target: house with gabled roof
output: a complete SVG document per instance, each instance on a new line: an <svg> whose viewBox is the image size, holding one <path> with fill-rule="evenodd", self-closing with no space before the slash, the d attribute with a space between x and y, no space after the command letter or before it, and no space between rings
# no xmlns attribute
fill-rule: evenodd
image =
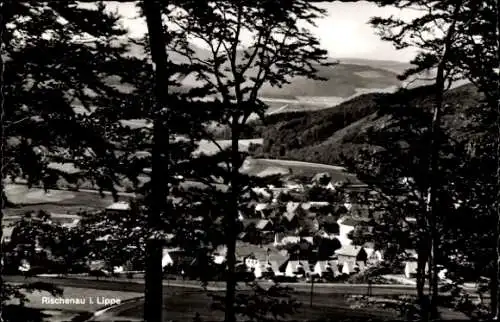
<svg viewBox="0 0 500 322"><path fill-rule="evenodd" d="M366 264L368 256L366 252L363 247L359 246L351 245L344 245L339 249L334 252L338 256L338 260L340 264L348 263L354 266L359 262L362 262Z"/></svg>
<svg viewBox="0 0 500 322"><path fill-rule="evenodd" d="M363 217L355 217L346 215L339 218L337 222L339 226L339 238L343 244L351 244L352 242L349 237L349 233L351 233L357 227L363 225L370 225L374 220L369 218Z"/></svg>
<svg viewBox="0 0 500 322"><path fill-rule="evenodd" d="M286 263L287 257L278 250L273 247L257 247L253 245L244 247L243 249L243 245L237 252L239 258L243 260L247 268L253 271L256 278L260 278L264 275L272 274L272 275L276 276L281 274L280 270L280 266Z"/></svg>
<svg viewBox="0 0 500 322"><path fill-rule="evenodd" d="M296 202L291 201L286 204L286 212L289 213L295 213L295 212L301 205L301 203L297 202Z"/></svg>
<svg viewBox="0 0 500 322"><path fill-rule="evenodd" d="M15 227L13 226L6 226L8 227L3 226L2 229L2 236L1 243L5 245L9 243L10 243L12 235L13 232Z"/></svg>
<svg viewBox="0 0 500 322"><path fill-rule="evenodd" d="M164 268L168 266L173 266L174 264L174 256L173 254L177 252L182 252L181 248L175 247L177 248L163 248L162 259L162 267Z"/></svg>
<svg viewBox="0 0 500 322"><path fill-rule="evenodd" d="M377 265L382 262L383 262L384 258L383 255L383 251L375 248L375 246L373 242L366 242L363 246L363 247L366 252L368 257L367 260L367 264L370 265Z"/></svg>
<svg viewBox="0 0 500 322"><path fill-rule="evenodd" d="M404 273L405 277L409 279L412 278L416 278L417 274L418 263L416 259L411 259L404 262ZM427 261L425 268L425 274L429 274L429 266Z"/></svg>
<svg viewBox="0 0 500 322"><path fill-rule="evenodd" d="M257 203L255 206L254 210L256 215L261 218L265 218L265 210L269 208L271 206L267 203Z"/></svg>
<svg viewBox="0 0 500 322"><path fill-rule="evenodd" d="M311 270L311 266L308 260L290 260L286 262L285 271L285 276L292 277L305 277L310 276L312 272Z"/></svg>
<svg viewBox="0 0 500 322"><path fill-rule="evenodd" d="M260 219L256 224L256 229L260 231L269 231L273 229L273 222L270 220L264 219Z"/></svg>
<svg viewBox="0 0 500 322"><path fill-rule="evenodd" d="M349 275L359 271L359 270L356 264L355 263L347 262L339 262L342 264L340 264L342 268L341 271L342 274Z"/></svg>
<svg viewBox="0 0 500 322"><path fill-rule="evenodd" d="M280 275L280 267L287 261L288 257L285 251L280 251L272 246L265 246L263 247L238 241L236 247L236 254L237 260L241 261L245 266L255 274L256 278L262 277L265 272L270 271L275 275ZM221 264L225 260L227 251L227 246L222 245L218 247L217 252L216 250L218 260Z"/></svg>
<svg viewBox="0 0 500 322"><path fill-rule="evenodd" d="M317 261L313 269L313 274L320 277L326 276L328 276L333 278L341 274L340 273L338 267L338 261L336 260L326 260L322 261Z"/></svg>
<svg viewBox="0 0 500 322"><path fill-rule="evenodd" d="M302 211L301 207L301 204L297 202L288 202L286 207L286 211L283 214L283 218L282 223L286 229L290 230L297 229L299 226L299 220L298 216L300 211Z"/></svg>

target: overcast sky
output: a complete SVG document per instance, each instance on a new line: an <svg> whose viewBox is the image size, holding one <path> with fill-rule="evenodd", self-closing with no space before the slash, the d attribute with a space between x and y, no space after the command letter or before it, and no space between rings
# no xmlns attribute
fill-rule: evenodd
<svg viewBox="0 0 500 322"><path fill-rule="evenodd" d="M407 62L414 56L414 50L396 51L391 44L380 40L371 26L367 24L368 20L373 16L385 16L394 15L406 18L415 16L416 12L401 12L400 10L389 8L379 8L372 4L363 1L355 3L341 3L336 1L332 3L326 3L321 6L328 10L328 17L317 22L318 28L312 31L319 38L324 49L328 50L331 57L338 58L357 58L400 61ZM108 7L112 10L117 10L124 17L123 24L129 29L132 36L138 36L143 35L146 31L146 27L144 21L137 19L137 11L134 4L130 3L121 3L109 1Z"/></svg>

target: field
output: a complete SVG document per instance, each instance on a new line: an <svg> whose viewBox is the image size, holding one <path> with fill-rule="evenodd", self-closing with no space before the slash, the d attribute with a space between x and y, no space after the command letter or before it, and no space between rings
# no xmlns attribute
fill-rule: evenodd
<svg viewBox="0 0 500 322"><path fill-rule="evenodd" d="M353 174L347 173L343 167L334 166L315 163L311 163L288 160L274 159L247 159L243 165L241 171L248 174L259 176L263 176L275 174L312 177L318 173L324 172L329 173L334 181L341 181L346 180L353 184L362 184Z"/></svg>
<svg viewBox="0 0 500 322"><path fill-rule="evenodd" d="M105 208L113 203L113 198L108 194L103 197L96 192L86 191L49 190L48 195L43 189L33 188L29 189L26 185L20 184L5 184L6 194L9 200L18 205L15 207L11 207L3 209L4 215L4 222L12 221L14 218L18 218L28 212L41 210L57 215L54 217L60 217L60 221L66 223L75 219L71 216L82 211L91 211ZM123 197L123 201L129 198Z"/></svg>
<svg viewBox="0 0 500 322"><path fill-rule="evenodd" d="M19 215L27 211L35 211L42 209L49 212L62 214L69 213L74 213L80 210L102 209L113 203L113 197L108 193L103 197L96 191L85 191L54 190L50 189L47 194L43 189L35 188L29 189L25 184L16 184L8 183L5 185L7 198L15 204L22 205L22 207L5 209L6 215ZM334 181L346 181L352 184L362 184L353 174L347 173L345 169L341 167L321 164L277 159L256 159L248 158L244 163L240 171L247 174L258 176L263 176L276 174L298 176L312 177L318 173L324 172L329 173ZM95 189L90 182L80 182L80 189ZM202 185L191 181L183 183L184 187ZM127 200L133 196L133 194L122 194L119 200ZM258 138L257 140L243 140L242 147L246 144L259 142ZM207 153L214 152L214 147L206 146L204 148ZM149 180L148 176L144 176L140 179L144 182ZM69 187L63 184L60 188L65 189ZM125 190L122 186L120 190Z"/></svg>
<svg viewBox="0 0 500 322"><path fill-rule="evenodd" d="M214 143L206 140L200 140L198 148L194 154L203 153L207 155L211 155L220 151L219 146L218 148L217 143L222 149L230 148L231 144L231 140L216 140L217 144ZM248 151L250 144L261 145L263 144L263 139L256 138L258 139L245 139L239 141L239 149L243 152Z"/></svg>
<svg viewBox="0 0 500 322"><path fill-rule="evenodd" d="M43 189L33 188L28 188L28 186L20 184L7 184L5 187L7 197L13 203L22 205L26 207L37 207L42 204L47 204L58 205L66 207L93 207L98 208L105 207L114 201L109 194L103 197L95 192L56 190L49 189L47 194Z"/></svg>

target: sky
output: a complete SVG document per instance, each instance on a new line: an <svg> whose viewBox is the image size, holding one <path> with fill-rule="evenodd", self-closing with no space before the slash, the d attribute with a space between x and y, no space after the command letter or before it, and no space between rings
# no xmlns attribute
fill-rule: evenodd
<svg viewBox="0 0 500 322"><path fill-rule="evenodd" d="M329 11L326 18L317 21L317 27L311 31L319 38L324 49L328 50L330 56L334 58L352 58L399 61L408 62L415 56L415 50L410 49L404 50L395 50L391 43L383 41L375 34L375 30L367 23L372 16L387 16L394 15L406 19L415 17L417 13L413 11L402 11L398 9L385 7L381 8L365 1L354 3L343 3L336 1L332 3L322 3L321 6ZM124 17L123 22L124 26L129 29L131 37L143 36L147 29L144 21L137 17L137 9L133 3L120 3L111 0L108 4L108 9L116 11Z"/></svg>

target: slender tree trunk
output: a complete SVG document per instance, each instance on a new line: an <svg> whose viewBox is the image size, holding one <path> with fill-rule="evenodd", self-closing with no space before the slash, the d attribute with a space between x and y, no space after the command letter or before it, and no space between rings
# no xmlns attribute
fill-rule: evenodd
<svg viewBox="0 0 500 322"><path fill-rule="evenodd" d="M498 320L498 299L499 301L498 292L498 271L499 267L498 260L499 255L498 252L498 245L496 245L495 254L493 262L492 272L493 273L489 274L490 278L490 296L491 304L490 302L491 310L491 316L493 320ZM495 235L495 239L498 240L498 233L496 230ZM498 230L498 227L495 229Z"/></svg>
<svg viewBox="0 0 500 322"><path fill-rule="evenodd" d="M425 297L425 284L426 278L425 271L425 267L427 263L428 256L426 252L419 251L417 261L417 271L416 282L418 302L422 304L424 303Z"/></svg>
<svg viewBox="0 0 500 322"><path fill-rule="evenodd" d="M148 217L148 228L154 235L148 239L146 246L145 302L144 307L144 317L146 322L162 322L163 293L162 250L163 243L157 233L161 216L167 209L166 201L168 193L168 144L169 132L166 123L167 114L166 109L168 89L167 62L166 44L160 4L155 0L144 0L144 9L148 30L151 53L155 74L155 85L156 107L154 111L152 159L151 184L151 202Z"/></svg>
<svg viewBox="0 0 500 322"><path fill-rule="evenodd" d="M453 39L455 32L456 20L464 0L458 0L453 13L453 20L445 36L443 53L438 65L435 85L434 110L431 128L431 142L430 179L430 184L428 194L428 201L430 237L429 276L429 285L431 293L430 308L431 318L437 318L438 312L438 285L437 258L439 246L438 224L437 215L439 211L437 208L437 195L439 183L439 174L438 163L440 147L441 125L441 118L443 106L443 101L445 85L445 73L446 65L451 48L453 44Z"/></svg>
<svg viewBox="0 0 500 322"><path fill-rule="evenodd" d="M491 282L491 314L494 320L498 320L500 317L500 307L499 303L500 299L499 283L500 277L500 102L497 97L497 130L498 128L497 137L497 180L497 195L496 202L497 222L494 236L496 245L493 269L494 270ZM497 1L497 6L496 11L497 15L496 22L496 36L497 52L500 58L500 19L497 17L500 13L500 1ZM500 93L500 83L498 83L498 93Z"/></svg>
<svg viewBox="0 0 500 322"><path fill-rule="evenodd" d="M239 207L240 188L239 171L240 158L239 147L239 138L240 134L239 129L238 117L233 115L231 130L232 134L231 141L232 141L231 148L231 208L226 218L227 226L227 270L226 287L225 310L225 322L235 322L236 318L235 306L236 280L235 272L236 260L236 244L237 240L236 221L238 217Z"/></svg>
<svg viewBox="0 0 500 322"><path fill-rule="evenodd" d="M3 249L3 210L7 205L8 201L5 193L4 184L5 175L4 170L4 164L5 158L4 151L6 144L6 139L4 121L4 107L5 100L4 97L4 66L3 52L4 44L3 39L8 13L7 15L8 6L10 5L10 1L6 1L2 3L0 13L0 198L0 257L0 272L3 271ZM4 281L0 273L0 321L3 317L2 306L3 308L3 292L4 290L3 285Z"/></svg>
<svg viewBox="0 0 500 322"><path fill-rule="evenodd" d="M439 245L439 241L438 230L436 226L438 224L437 215L438 212L437 207L438 177L439 175L438 162L440 146L439 138L441 133L440 129L444 87L444 68L445 62L443 59L438 68L435 87L435 103L431 129L431 154L430 177L431 182L428 194L429 220L428 218L430 233L429 273L430 314L432 318L437 318L438 285L437 268L437 256Z"/></svg>

